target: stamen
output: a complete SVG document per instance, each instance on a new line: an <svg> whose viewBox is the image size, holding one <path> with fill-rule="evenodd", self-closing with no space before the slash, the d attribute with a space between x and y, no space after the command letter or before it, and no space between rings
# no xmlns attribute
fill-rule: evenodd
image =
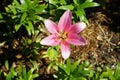
<svg viewBox="0 0 120 80"><path fill-rule="evenodd" d="M59 39L65 40L67 37L67 33L65 32L61 32L57 35L59 35Z"/></svg>

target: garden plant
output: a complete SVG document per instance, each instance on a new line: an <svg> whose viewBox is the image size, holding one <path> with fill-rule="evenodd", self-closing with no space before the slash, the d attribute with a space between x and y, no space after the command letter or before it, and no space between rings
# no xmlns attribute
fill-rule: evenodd
<svg viewBox="0 0 120 80"><path fill-rule="evenodd" d="M120 22L120 11L119 0L1 0L0 3L0 80L120 80Z"/></svg>

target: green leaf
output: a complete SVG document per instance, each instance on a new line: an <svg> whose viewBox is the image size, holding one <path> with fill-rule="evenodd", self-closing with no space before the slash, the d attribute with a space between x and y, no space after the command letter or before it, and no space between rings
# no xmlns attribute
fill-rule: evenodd
<svg viewBox="0 0 120 80"><path fill-rule="evenodd" d="M67 73L69 73L68 76L70 74L72 66L70 59L67 59L67 64L66 62L67 69Z"/></svg>
<svg viewBox="0 0 120 80"><path fill-rule="evenodd" d="M36 61L30 61L32 64L34 69L38 69L38 63L37 65Z"/></svg>
<svg viewBox="0 0 120 80"><path fill-rule="evenodd" d="M78 5L76 6L80 5L86 1L84 0L74 0L75 5Z"/></svg>
<svg viewBox="0 0 120 80"><path fill-rule="evenodd" d="M21 17L20 23L22 23L26 20L27 14L28 13L24 12Z"/></svg>
<svg viewBox="0 0 120 80"><path fill-rule="evenodd" d="M8 72L8 77L7 75L6 80L12 80L16 74L14 70L14 67L12 66L9 73Z"/></svg>
<svg viewBox="0 0 120 80"><path fill-rule="evenodd" d="M34 10L37 12L35 13L40 13L45 9L45 5L39 5L34 8Z"/></svg>
<svg viewBox="0 0 120 80"><path fill-rule="evenodd" d="M13 13L14 14L18 13L17 12L15 7L11 5L8 6Z"/></svg>
<svg viewBox="0 0 120 80"><path fill-rule="evenodd" d="M78 4L77 0L73 0L74 4L78 5L76 4Z"/></svg>
<svg viewBox="0 0 120 80"><path fill-rule="evenodd" d="M79 6L80 8L84 8L95 7L99 6L99 4L95 2L86 2L84 3Z"/></svg>
<svg viewBox="0 0 120 80"><path fill-rule="evenodd" d="M57 0L49 0L48 2L51 4L55 5L60 2Z"/></svg>
<svg viewBox="0 0 120 80"><path fill-rule="evenodd" d="M114 74L114 78L115 76L116 80L120 79L120 63L118 63L116 67L115 73Z"/></svg>
<svg viewBox="0 0 120 80"><path fill-rule="evenodd" d="M31 10L30 9L29 16L29 20L31 21L35 21L36 17L35 12Z"/></svg>
<svg viewBox="0 0 120 80"><path fill-rule="evenodd" d="M84 2L93 2L93 0L87 0Z"/></svg>
<svg viewBox="0 0 120 80"><path fill-rule="evenodd" d="M29 8L31 5L31 0L23 0L25 1L25 5L26 3Z"/></svg>
<svg viewBox="0 0 120 80"><path fill-rule="evenodd" d="M15 26L15 30L18 31L20 28L22 24L16 24Z"/></svg>
<svg viewBox="0 0 120 80"><path fill-rule="evenodd" d="M34 0L34 3L33 1L32 6L37 6L35 5L39 4L39 0Z"/></svg>
<svg viewBox="0 0 120 80"><path fill-rule="evenodd" d="M47 68L47 71L49 74L50 70L54 64L52 63L50 63Z"/></svg>
<svg viewBox="0 0 120 80"><path fill-rule="evenodd" d="M50 60L51 61L57 60L58 54L56 50L55 51L54 47L50 47L49 49L48 47L47 54L43 57L48 57Z"/></svg>
<svg viewBox="0 0 120 80"><path fill-rule="evenodd" d="M115 80L113 76L113 72L114 73L110 68L107 68L108 75L111 80Z"/></svg>
<svg viewBox="0 0 120 80"><path fill-rule="evenodd" d="M80 60L79 60L75 62L74 62L72 66L71 67L71 71L72 73L75 69L76 67L77 69L78 64L79 66Z"/></svg>
<svg viewBox="0 0 120 80"><path fill-rule="evenodd" d="M75 12L78 18L80 16L85 16L85 12L84 9L80 8L79 10L78 8L76 12Z"/></svg>
<svg viewBox="0 0 120 80"><path fill-rule="evenodd" d="M5 60L5 66L8 71L9 68L9 64L8 60Z"/></svg>
<svg viewBox="0 0 120 80"><path fill-rule="evenodd" d="M61 0L58 2L62 5L66 5L66 0Z"/></svg>
<svg viewBox="0 0 120 80"><path fill-rule="evenodd" d="M103 79L104 77L108 77L108 72L102 72L101 76L100 74L100 79Z"/></svg>
<svg viewBox="0 0 120 80"><path fill-rule="evenodd" d="M0 47L3 47L6 42L4 41L2 42L0 42Z"/></svg>
<svg viewBox="0 0 120 80"><path fill-rule="evenodd" d="M66 6L62 6L58 7L58 9L69 10L67 9L72 10L74 9L74 6L72 5L64 5Z"/></svg>
<svg viewBox="0 0 120 80"><path fill-rule="evenodd" d="M39 77L39 75L37 74L33 74L32 77L33 78L29 80L31 80L37 77Z"/></svg>
<svg viewBox="0 0 120 80"><path fill-rule="evenodd" d="M33 25L31 21L28 21L27 24L29 25L25 25L25 27L28 33L28 35L30 35L34 34L34 29Z"/></svg>
<svg viewBox="0 0 120 80"><path fill-rule="evenodd" d="M26 70L24 67L22 71L23 73L24 80L27 80L27 76L28 78Z"/></svg>
<svg viewBox="0 0 120 80"><path fill-rule="evenodd" d="M13 3L17 6L18 6L19 8L20 4L17 0L13 0L15 1Z"/></svg>
<svg viewBox="0 0 120 80"><path fill-rule="evenodd" d="M70 75L70 70L69 66L68 66L65 64L60 64L59 68L60 67L67 75Z"/></svg>

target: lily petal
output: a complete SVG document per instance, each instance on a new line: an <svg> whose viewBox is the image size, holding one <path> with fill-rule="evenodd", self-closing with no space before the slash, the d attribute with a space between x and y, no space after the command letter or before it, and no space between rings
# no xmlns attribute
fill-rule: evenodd
<svg viewBox="0 0 120 80"><path fill-rule="evenodd" d="M40 44L45 45L51 46L55 46L59 44L60 42L61 41L56 39L58 38L54 35L51 35L45 38L40 41Z"/></svg>
<svg viewBox="0 0 120 80"><path fill-rule="evenodd" d="M62 16L59 21L58 25L59 31L63 32L64 31L66 30L71 26L72 22L72 12L71 14L70 10L67 10Z"/></svg>
<svg viewBox="0 0 120 80"><path fill-rule="evenodd" d="M68 43L66 42L62 42L60 46L61 47L62 57L65 59L69 58L70 54L70 47Z"/></svg>
<svg viewBox="0 0 120 80"><path fill-rule="evenodd" d="M58 29L57 24L52 21L48 19L46 19L44 23L47 29L50 33L57 33Z"/></svg>
<svg viewBox="0 0 120 80"><path fill-rule="evenodd" d="M78 22L80 23L73 24L70 29L69 32L78 33L82 31L86 26L87 25L83 22Z"/></svg>
<svg viewBox="0 0 120 80"><path fill-rule="evenodd" d="M86 40L82 37L74 33L70 33L69 35L68 33L68 39L66 41L71 44L77 45L81 46L79 45L85 45L86 44Z"/></svg>

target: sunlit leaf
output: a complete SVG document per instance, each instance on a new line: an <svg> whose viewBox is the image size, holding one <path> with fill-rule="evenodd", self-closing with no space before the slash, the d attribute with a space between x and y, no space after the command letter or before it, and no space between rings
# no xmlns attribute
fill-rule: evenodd
<svg viewBox="0 0 120 80"><path fill-rule="evenodd" d="M76 67L77 69L78 64L79 66L80 60L76 61L75 61L72 66L71 69L72 73L75 69Z"/></svg>
<svg viewBox="0 0 120 80"><path fill-rule="evenodd" d="M120 79L120 63L118 63L116 67L115 74L114 72L114 76L116 79Z"/></svg>
<svg viewBox="0 0 120 80"><path fill-rule="evenodd" d="M69 10L67 9L72 10L74 9L74 6L72 5L64 5L66 6L62 6L58 7L58 9Z"/></svg>
<svg viewBox="0 0 120 80"><path fill-rule="evenodd" d="M20 28L22 24L16 24L15 26L15 30L18 31Z"/></svg>
<svg viewBox="0 0 120 80"><path fill-rule="evenodd" d="M25 25L25 27L29 35L34 34L34 29L33 25L31 21L26 22L29 24L27 25Z"/></svg>
<svg viewBox="0 0 120 80"><path fill-rule="evenodd" d="M24 12L21 17L20 23L21 21L21 23L24 22L26 17L27 17L27 13L25 12Z"/></svg>
<svg viewBox="0 0 120 80"><path fill-rule="evenodd" d="M5 66L8 71L9 68L9 63L7 59L5 62Z"/></svg>
<svg viewBox="0 0 120 80"><path fill-rule="evenodd" d="M87 8L92 7L101 6L97 3L93 2L86 2L80 5L81 8Z"/></svg>

